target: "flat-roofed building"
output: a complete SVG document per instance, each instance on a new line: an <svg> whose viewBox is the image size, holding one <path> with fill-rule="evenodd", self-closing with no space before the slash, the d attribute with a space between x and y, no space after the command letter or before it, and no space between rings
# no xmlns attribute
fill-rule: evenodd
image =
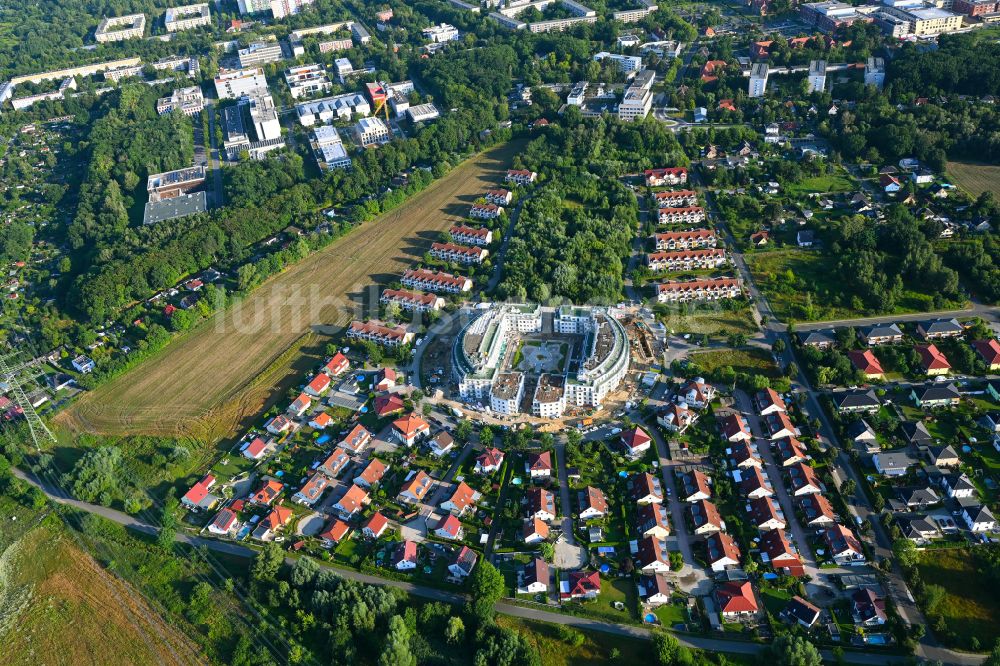
<svg viewBox="0 0 1000 666"><path fill-rule="evenodd" d="M439 117L440 113L433 103L426 103L410 107L406 110L406 114L411 122L423 122L435 119Z"/></svg>
<svg viewBox="0 0 1000 666"><path fill-rule="evenodd" d="M221 99L238 99L248 94L267 93L267 81L262 69L258 67L235 70L221 70L219 74L214 80L217 96Z"/></svg>
<svg viewBox="0 0 1000 666"><path fill-rule="evenodd" d="M198 114L204 109L204 97L200 87L195 86L179 89L174 91L171 96L162 98L157 103L157 113L161 115L175 111L178 111L188 116L193 116Z"/></svg>
<svg viewBox="0 0 1000 666"><path fill-rule="evenodd" d="M268 94L260 94L246 97L241 103L248 105L252 124L258 141L267 141L281 138L281 128L273 98Z"/></svg>
<svg viewBox="0 0 1000 666"><path fill-rule="evenodd" d="M167 32L173 32L187 30L212 24L209 6L206 2L197 4L168 8L164 15L164 22Z"/></svg>
<svg viewBox="0 0 1000 666"><path fill-rule="evenodd" d="M626 73L638 71L642 69L643 63L641 56L634 56L618 54L603 51L594 55L593 60L598 61L609 60L615 62L621 72Z"/></svg>
<svg viewBox="0 0 1000 666"><path fill-rule="evenodd" d="M332 85L322 65L316 64L308 64L294 67L287 69L284 76L292 98L295 99L327 92L331 89Z"/></svg>
<svg viewBox="0 0 1000 666"><path fill-rule="evenodd" d="M320 53L328 53L343 50L347 50L353 47L353 40L349 38L343 38L324 41L319 43L319 49Z"/></svg>
<svg viewBox="0 0 1000 666"><path fill-rule="evenodd" d="M651 109L653 96L652 89L656 73L651 70L642 70L635 77L631 85L626 88L618 110L619 119L629 122L647 117Z"/></svg>
<svg viewBox="0 0 1000 666"><path fill-rule="evenodd" d="M441 24L423 29L422 32L423 36L428 39L433 43L442 43L458 39L459 33L455 27L446 23Z"/></svg>
<svg viewBox="0 0 1000 666"><path fill-rule="evenodd" d="M250 44L245 48L238 50L239 63L242 68L246 68L265 64L282 60L283 56L280 44L276 41L272 40L263 40L265 41L254 42Z"/></svg>
<svg viewBox="0 0 1000 666"><path fill-rule="evenodd" d="M874 86L880 90L883 88L885 79L885 66L884 59L879 57L869 57L866 62L864 74L864 80L865 84Z"/></svg>
<svg viewBox="0 0 1000 666"><path fill-rule="evenodd" d="M749 89L748 93L749 97L762 97L766 93L766 89L768 76L768 64L765 62L758 62L751 66L749 81Z"/></svg>
<svg viewBox="0 0 1000 666"><path fill-rule="evenodd" d="M316 128L313 133L312 144L319 167L327 170L349 168L352 163L337 129L331 126L324 125Z"/></svg>
<svg viewBox="0 0 1000 666"><path fill-rule="evenodd" d="M827 62L824 60L812 60L809 65L808 78L809 92L823 92L826 84L826 74Z"/></svg>
<svg viewBox="0 0 1000 666"><path fill-rule="evenodd" d="M366 117L359 120L354 127L354 131L360 144L365 147L378 144L386 143L390 141L391 135L388 127L382 119L375 117Z"/></svg>
<svg viewBox="0 0 1000 666"><path fill-rule="evenodd" d="M206 171L204 166L199 165L192 167L150 175L147 179L147 190L151 200L158 201L180 196L200 186L206 180Z"/></svg>
<svg viewBox="0 0 1000 666"><path fill-rule="evenodd" d="M104 17L95 32L95 38L98 43L104 43L134 39L140 39L144 36L145 24L145 15L141 13L116 17Z"/></svg>

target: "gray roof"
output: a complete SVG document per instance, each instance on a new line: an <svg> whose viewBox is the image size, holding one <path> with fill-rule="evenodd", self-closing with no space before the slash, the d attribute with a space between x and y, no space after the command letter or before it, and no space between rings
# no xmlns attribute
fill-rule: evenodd
<svg viewBox="0 0 1000 666"><path fill-rule="evenodd" d="M856 421L850 424L847 429L847 433L853 440L857 440L863 437L870 438L875 436L874 430L871 427L863 418L862 420Z"/></svg>
<svg viewBox="0 0 1000 666"><path fill-rule="evenodd" d="M933 438L922 421L906 422L901 424L901 429L904 437L910 444L922 444L932 442Z"/></svg>
<svg viewBox="0 0 1000 666"><path fill-rule="evenodd" d="M934 504L941 500L939 496L934 490L928 488L916 488L908 490L901 491L901 496L907 505L923 505Z"/></svg>
<svg viewBox="0 0 1000 666"><path fill-rule="evenodd" d="M919 324L920 329L929 334L936 334L962 332L964 329L956 319L940 319L924 321Z"/></svg>
<svg viewBox="0 0 1000 666"><path fill-rule="evenodd" d="M165 199L157 202L148 202L145 207L143 223L147 225L163 221L187 216L207 211L207 194L203 191L185 194L177 197Z"/></svg>
<svg viewBox="0 0 1000 666"><path fill-rule="evenodd" d="M890 324L878 324L865 328L861 329L861 333L865 338L878 337L883 337L902 336L902 331L895 322Z"/></svg>
<svg viewBox="0 0 1000 666"><path fill-rule="evenodd" d="M945 445L943 446L931 447L929 450L933 461L956 459L958 458L958 454L952 445Z"/></svg>
<svg viewBox="0 0 1000 666"><path fill-rule="evenodd" d="M847 391L834 394L834 399L838 406L843 407L876 406L881 404L873 389L866 391Z"/></svg>
<svg viewBox="0 0 1000 666"><path fill-rule="evenodd" d="M914 387L913 391L921 401L952 400L956 398L960 398L960 394L954 384L949 384L946 386L931 385L922 387Z"/></svg>
<svg viewBox="0 0 1000 666"><path fill-rule="evenodd" d="M935 533L938 531L935 525L922 516L915 516L911 517L902 517L897 519L904 536L910 538L921 537L927 533Z"/></svg>
<svg viewBox="0 0 1000 666"><path fill-rule="evenodd" d="M917 463L916 459L908 450L902 449L901 450L880 452L875 454L878 459L878 466L882 469L905 469Z"/></svg>
<svg viewBox="0 0 1000 666"><path fill-rule="evenodd" d="M809 331L799 331L798 334L799 339L802 344L829 344L835 342L834 331L830 329L818 329Z"/></svg>
<svg viewBox="0 0 1000 666"><path fill-rule="evenodd" d="M989 508L983 505L971 507L966 507L965 510L966 515L974 522L978 523L983 522L994 522L995 518L989 509Z"/></svg>

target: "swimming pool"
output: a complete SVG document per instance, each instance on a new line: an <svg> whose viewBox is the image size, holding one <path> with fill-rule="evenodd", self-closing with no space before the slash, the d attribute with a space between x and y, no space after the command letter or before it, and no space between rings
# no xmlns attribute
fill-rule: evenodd
<svg viewBox="0 0 1000 666"><path fill-rule="evenodd" d="M657 623L657 618L655 614L651 613L647 613L644 618L644 621L648 623L653 624Z"/></svg>
<svg viewBox="0 0 1000 666"><path fill-rule="evenodd" d="M886 637L882 634L871 634L867 636L867 643L873 645L886 645L887 641Z"/></svg>

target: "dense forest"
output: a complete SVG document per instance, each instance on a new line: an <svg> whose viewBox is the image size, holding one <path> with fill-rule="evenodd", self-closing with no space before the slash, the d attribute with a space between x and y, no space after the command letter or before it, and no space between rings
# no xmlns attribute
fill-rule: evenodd
<svg viewBox="0 0 1000 666"><path fill-rule="evenodd" d="M638 230L638 208L635 194L618 177L656 166L688 164L674 136L658 122L622 123L613 118L585 119L571 108L560 126L550 126L541 137L531 142L517 163L540 173L544 184L538 192L530 195L519 215L504 266L504 278L499 287L499 296L518 301L546 301L553 297L580 303L608 303L622 298L623 276L631 241Z"/></svg>
<svg viewBox="0 0 1000 666"><path fill-rule="evenodd" d="M974 96L991 95L1000 95L1000 44L974 33L952 35L941 35L936 49L927 49L912 43L904 44L889 62L887 77L889 84L888 91L893 99L904 99L908 97L929 97L941 94L961 94Z"/></svg>

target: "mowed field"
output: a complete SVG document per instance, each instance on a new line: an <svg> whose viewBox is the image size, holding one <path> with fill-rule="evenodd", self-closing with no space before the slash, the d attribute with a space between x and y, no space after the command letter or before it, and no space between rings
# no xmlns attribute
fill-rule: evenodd
<svg viewBox="0 0 1000 666"><path fill-rule="evenodd" d="M954 182L958 186L965 190L971 195L975 197L986 191L991 191L995 196L1000 197L1000 166L996 165L967 162L948 162L946 166L946 172Z"/></svg>
<svg viewBox="0 0 1000 666"><path fill-rule="evenodd" d="M55 418L56 424L73 432L190 436L208 443L235 433L301 375L316 364L332 334L355 317L377 311L378 286L399 278L403 271L415 264L441 232L465 217L471 203L488 188L500 185L514 155L523 147L523 142L512 142L468 160L396 210L379 217L269 280L239 303L171 343L161 354L84 396Z"/></svg>
<svg viewBox="0 0 1000 666"><path fill-rule="evenodd" d="M31 531L6 551L0 559L3 578L0 582L0 599L4 600L5 613L14 613L6 631L0 634L6 663L16 666L46 664L71 666L108 663L166 665L208 664L195 643L166 621L130 586L102 569L88 554L79 549L63 531L41 526Z"/></svg>

